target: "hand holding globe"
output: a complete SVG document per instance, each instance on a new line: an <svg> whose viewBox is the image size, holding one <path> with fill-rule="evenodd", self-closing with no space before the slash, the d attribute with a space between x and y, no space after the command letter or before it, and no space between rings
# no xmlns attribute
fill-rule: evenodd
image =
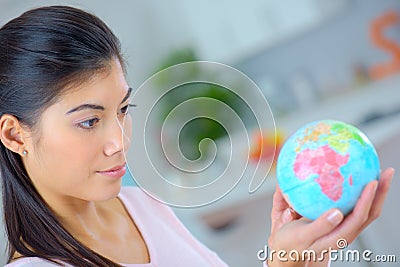
<svg viewBox="0 0 400 267"><path fill-rule="evenodd" d="M353 144L339 144L325 134L325 144L320 143L319 149L329 144L331 149L339 155L334 157L332 152L326 147L318 151L319 159L306 160L310 155L311 150L318 150L318 146L311 144L324 136L310 132L306 135L311 139L301 141L301 138L296 141L300 146L293 146L297 155L302 151L306 151L301 159L311 168L303 168L294 164L294 159L292 159L293 174L300 175L300 182L309 183L313 180L315 185L309 190L320 190L314 197L325 198L324 205L311 205L307 213L311 214L312 220L292 211L292 208L296 209L292 202L297 202L289 197L290 193L285 196L281 189L282 181L278 185L273 198L273 205L271 213L271 219L272 223L270 236L268 240L268 246L270 250L278 251L282 250L288 252L295 250L300 252L311 249L325 260L316 262L314 266L327 266L330 256L321 252L330 249L338 249L337 240L345 240L349 244L373 221L380 216L394 173L394 168L388 168L378 177L372 174L365 178L360 178L359 173L342 167L348 164L356 164L351 161L352 156L361 157L356 154L345 155L347 149ZM281 261L275 257L274 261L268 258L268 266L307 266L309 260L301 261ZM379 174L379 164L374 148L368 158L373 164L369 166ZM355 198L356 206L346 204L344 209L339 205L332 205L332 203L339 203L343 197ZM323 159L328 158L325 168L320 169L320 174L328 170L322 178L318 175L318 170L314 166L324 165ZM346 188L352 186L361 188L360 195ZM342 136L343 140L351 140L350 136L343 131ZM354 141L361 144L368 140L363 134L362 140ZM286 186L286 191L293 191L296 187ZM326 211L314 218L313 213L321 213L321 208ZM331 187L332 191L323 188L327 183ZM330 130L341 132L340 128L334 128ZM353 127L351 131L361 133ZM328 160L334 158L335 164ZM303 141L311 141L308 145ZM305 204L299 208L307 208ZM304 185L302 191L308 188ZM333 177L326 177L327 173ZM313 127L313 123L307 126ZM337 167L337 162L341 167ZM370 145L369 140L366 144ZM333 123L342 123L329 121ZM326 203L330 204L324 207Z"/></svg>

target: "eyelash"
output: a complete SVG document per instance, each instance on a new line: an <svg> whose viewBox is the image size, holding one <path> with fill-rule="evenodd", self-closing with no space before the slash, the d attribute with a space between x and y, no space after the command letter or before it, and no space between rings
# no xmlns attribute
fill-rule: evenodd
<svg viewBox="0 0 400 267"><path fill-rule="evenodd" d="M123 109L124 111L120 113L126 115L127 115L130 107L133 107L137 105L129 104L121 108L121 112Z"/></svg>
<svg viewBox="0 0 400 267"><path fill-rule="evenodd" d="M96 124L101 120L98 118L94 118L81 122L77 123L77 127L80 128L91 131L92 130L96 127ZM121 115L126 116L127 115L129 111L129 107L133 107L137 105L129 104L120 109L120 113L118 114L123 114ZM92 124L93 123L95 124ZM88 124L90 125L87 125Z"/></svg>

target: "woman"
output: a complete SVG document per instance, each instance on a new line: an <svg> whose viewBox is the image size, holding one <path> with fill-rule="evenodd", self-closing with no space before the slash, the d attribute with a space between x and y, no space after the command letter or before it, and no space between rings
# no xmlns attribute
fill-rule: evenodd
<svg viewBox="0 0 400 267"><path fill-rule="evenodd" d="M155 201L137 189L121 189L121 178L126 170L124 152L129 146L128 138L122 139L122 130L129 138L131 125L131 119L128 110L131 91L125 79L125 69L118 40L104 23L95 16L71 7L55 6L32 10L11 21L0 29L0 84L1 174L3 181L4 212L7 233L10 245L9 266L53 266L57 261L76 266L135 266L226 266L220 259L191 236L167 207Z"/></svg>
<svg viewBox="0 0 400 267"><path fill-rule="evenodd" d="M191 236L168 207L148 197L138 189L121 187L121 178L126 170L124 152L129 148L129 139L132 123L128 110L131 91L125 79L125 69L118 40L104 23L96 17L79 9L63 6L53 6L30 10L0 28L0 155L3 195L4 215L10 250L8 267L27 266L227 266L216 255ZM270 242L271 248L290 248L313 247L320 249L334 243L333 239L343 233L351 241L379 212L388 188L388 182L393 174L390 169L383 176L376 194L374 190L376 183L368 186L354 213L342 222L343 216L336 211L336 216L325 215L312 223L284 211L289 209L278 189L272 214L273 226ZM304 234L293 238L292 233L301 230ZM270 266L279 266L283 262L271 261ZM358 225L358 218L361 214L363 225ZM312 237L305 234L313 231Z"/></svg>

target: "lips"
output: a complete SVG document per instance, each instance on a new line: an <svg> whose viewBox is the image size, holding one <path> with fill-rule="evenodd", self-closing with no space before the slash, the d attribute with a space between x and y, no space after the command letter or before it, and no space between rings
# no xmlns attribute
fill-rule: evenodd
<svg viewBox="0 0 400 267"><path fill-rule="evenodd" d="M119 165L111 168L111 169L103 171L97 171L99 174L111 177L118 178L122 177L126 172L126 164L122 164L124 165Z"/></svg>

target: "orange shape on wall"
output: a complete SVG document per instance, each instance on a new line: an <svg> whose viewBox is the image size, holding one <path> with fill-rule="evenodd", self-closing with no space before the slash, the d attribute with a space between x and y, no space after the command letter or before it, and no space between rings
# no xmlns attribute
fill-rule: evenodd
<svg viewBox="0 0 400 267"><path fill-rule="evenodd" d="M389 39L385 35L385 30L390 27L400 24L400 17L398 13L392 10L387 12L380 16L372 22L370 29L370 33L373 43L380 48L384 50L392 55L392 60L388 62L376 64L369 69L369 75L374 79L380 79L396 73L400 71L400 45L394 41Z"/></svg>

